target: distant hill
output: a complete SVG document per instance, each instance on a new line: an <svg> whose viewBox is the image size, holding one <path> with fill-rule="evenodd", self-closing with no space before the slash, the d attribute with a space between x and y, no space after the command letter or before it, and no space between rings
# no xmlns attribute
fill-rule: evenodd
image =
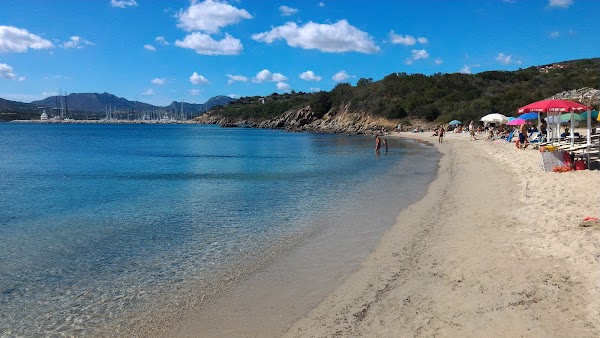
<svg viewBox="0 0 600 338"><path fill-rule="evenodd" d="M67 116L71 118L99 119L105 117L107 110L115 113L114 117L139 116L153 111L168 112L174 114L181 112L181 102L174 101L170 105L163 107L136 101L131 101L106 92L102 93L71 93L65 98L61 96L53 96L40 100L27 103L0 99L0 121L6 121L18 119L38 119L44 108L51 117L59 114L61 107L68 112ZM197 117L216 106L226 104L236 99L225 96L217 96L211 98L204 104L183 103L183 110L187 117Z"/></svg>

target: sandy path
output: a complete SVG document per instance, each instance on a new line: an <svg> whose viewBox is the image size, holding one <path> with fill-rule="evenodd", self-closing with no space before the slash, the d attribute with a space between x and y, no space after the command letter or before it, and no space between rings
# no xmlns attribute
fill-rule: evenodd
<svg viewBox="0 0 600 338"><path fill-rule="evenodd" d="M539 169L539 153L532 151L519 151L509 144L495 144L483 141L469 142L466 135L448 135L445 143L437 146L444 155L440 163L439 176L431 185L425 198L400 214L395 225L384 237L379 247L347 281L302 319L296 322L286 333L286 337L367 336L391 337L406 336L567 336L588 337L600 335L600 284L600 231L599 227L583 228L578 225L585 216L598 216L600 179L600 172L542 173ZM437 141L426 133L418 135L409 133L402 136Z"/></svg>

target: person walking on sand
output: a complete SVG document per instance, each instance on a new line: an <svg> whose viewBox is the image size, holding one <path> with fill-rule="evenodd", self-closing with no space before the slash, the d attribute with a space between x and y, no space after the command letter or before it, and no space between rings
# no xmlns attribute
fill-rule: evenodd
<svg viewBox="0 0 600 338"><path fill-rule="evenodd" d="M443 139L445 131L444 130L443 126L439 126L438 129L438 141L439 143L443 143Z"/></svg>
<svg viewBox="0 0 600 338"><path fill-rule="evenodd" d="M380 151L381 142L379 136L380 135L376 135L375 140L375 151L378 152Z"/></svg>
<svg viewBox="0 0 600 338"><path fill-rule="evenodd" d="M527 143L526 145L527 135L527 127L526 123L524 123L520 126L519 131L519 141L517 144L517 148L520 149L526 149L528 145Z"/></svg>
<svg viewBox="0 0 600 338"><path fill-rule="evenodd" d="M477 140L475 136L475 132L474 121L471 121L469 125L470 140Z"/></svg>

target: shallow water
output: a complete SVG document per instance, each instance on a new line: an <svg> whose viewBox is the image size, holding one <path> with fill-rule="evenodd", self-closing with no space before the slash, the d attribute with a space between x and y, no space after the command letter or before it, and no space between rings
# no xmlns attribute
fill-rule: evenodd
<svg viewBox="0 0 600 338"><path fill-rule="evenodd" d="M412 142L389 138L390 152L373 154L374 141L371 137L302 133L249 129L234 129L197 125L54 125L9 123L0 125L0 286L0 336L92 335L120 334L138 325L146 313L155 312L167 303L184 311L278 260L322 233L343 231L350 236L330 236L331 245L362 248L346 252L366 252L392 223L400 210L421 195L435 174L438 156L432 148Z"/></svg>

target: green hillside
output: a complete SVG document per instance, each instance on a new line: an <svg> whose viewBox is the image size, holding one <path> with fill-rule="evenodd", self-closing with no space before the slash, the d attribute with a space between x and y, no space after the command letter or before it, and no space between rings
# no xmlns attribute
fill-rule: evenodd
<svg viewBox="0 0 600 338"><path fill-rule="evenodd" d="M560 62L558 66L546 71L540 67L531 67L514 71L489 71L476 74L463 74L459 73L445 74L438 73L430 76L419 74L393 73L378 81L360 78L355 86L347 83L340 83L331 92L278 94L273 94L265 98L255 97L245 97L221 107L214 109L214 114L218 114L226 118L259 119L272 118L290 109L311 105L312 111L321 117L332 108L337 111L362 112L395 120L412 119L424 119L428 121L445 122L455 119L462 120L478 120L481 116L491 113L501 113L507 115L515 115L518 108L532 102L540 100L564 91L585 87L600 88L600 58Z"/></svg>

